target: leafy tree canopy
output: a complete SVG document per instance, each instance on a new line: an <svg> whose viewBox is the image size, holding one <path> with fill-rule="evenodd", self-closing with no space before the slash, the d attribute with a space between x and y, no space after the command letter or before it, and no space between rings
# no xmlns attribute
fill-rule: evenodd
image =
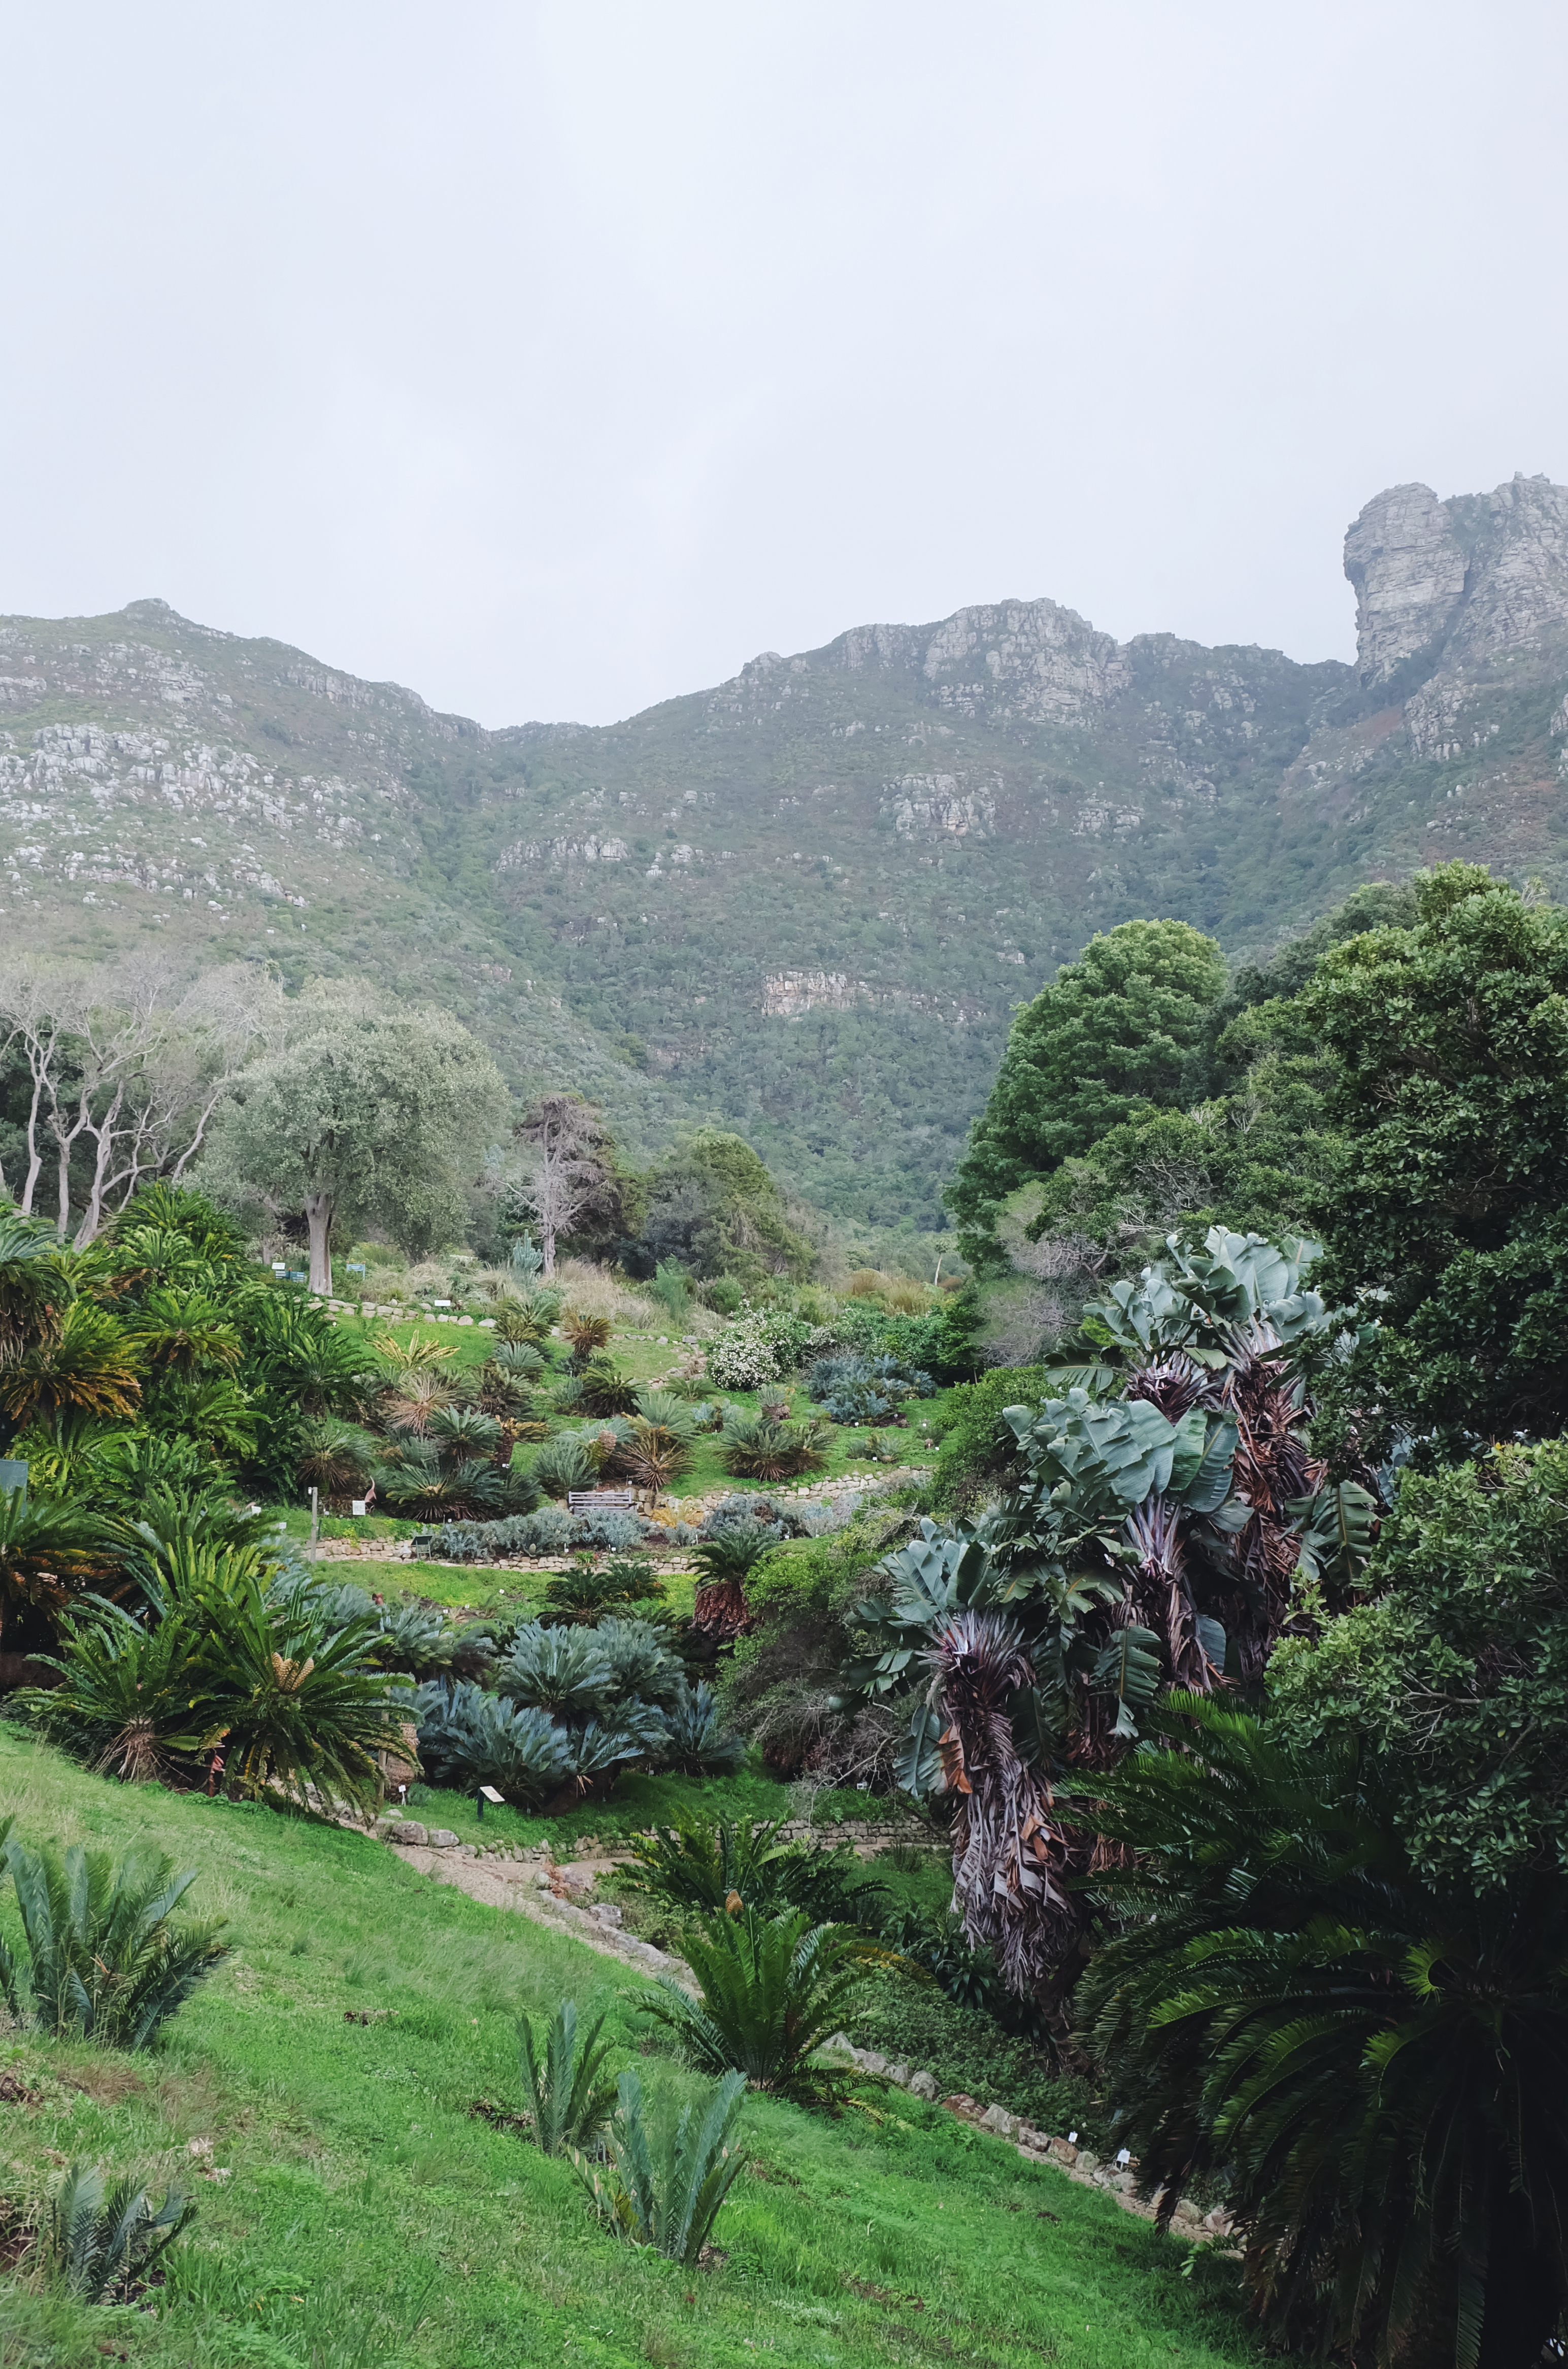
<svg viewBox="0 0 1568 2369"><path fill-rule="evenodd" d="M1223 957L1217 944L1185 922L1134 921L1093 938L1078 962L1068 965L1014 1019L1001 1070L946 1197L970 1241L986 1234L996 1203L1032 1175L1048 1175L1063 1160L1085 1152L1098 1135L1150 1105L1178 1105L1188 1097L1195 1057L1202 1044L1204 1022L1227 984Z"/></svg>
<svg viewBox="0 0 1568 2369"><path fill-rule="evenodd" d="M327 1243L334 1222L357 1230L368 1222L381 1223L406 1249L419 1253L462 1226L463 1209L456 1187L463 1161L475 1162L506 1124L507 1094L499 1072L475 1039L451 1015L435 1010L398 1008L325 984L305 992L292 1013L289 1042L243 1073L219 1119L201 1173L204 1189L235 1207L258 1206L275 1216L304 1214L310 1234L312 1290L331 1290Z"/></svg>
<svg viewBox="0 0 1568 2369"><path fill-rule="evenodd" d="M641 1241L628 1246L628 1265L650 1276L660 1260L675 1260L704 1277L733 1276L743 1283L759 1283L771 1276L807 1277L816 1265L816 1248L792 1219L780 1188L761 1159L739 1135L710 1127L697 1131L654 1168L646 1179L647 1212Z"/></svg>
<svg viewBox="0 0 1568 2369"><path fill-rule="evenodd" d="M1521 895L1479 867L1453 863L1419 880L1414 926L1375 928L1327 952L1300 999L1300 1013L1332 1061L1331 1115L1348 1143L1344 1173L1318 1213L1331 1256L1329 1288L1379 1288L1386 1327L1369 1359L1374 1384L1414 1428L1482 1436L1558 1430L1568 1416L1568 912Z"/></svg>

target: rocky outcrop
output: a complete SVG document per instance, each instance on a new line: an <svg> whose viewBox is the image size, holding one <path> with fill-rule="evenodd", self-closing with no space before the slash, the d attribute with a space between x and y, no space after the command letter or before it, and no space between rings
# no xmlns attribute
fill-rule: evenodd
<svg viewBox="0 0 1568 2369"><path fill-rule="evenodd" d="M1345 536L1344 569L1357 596L1357 666L1363 685L1386 680L1402 661L1440 636L1462 595L1466 570L1464 551L1446 506L1423 484L1407 484L1386 490L1367 504Z"/></svg>

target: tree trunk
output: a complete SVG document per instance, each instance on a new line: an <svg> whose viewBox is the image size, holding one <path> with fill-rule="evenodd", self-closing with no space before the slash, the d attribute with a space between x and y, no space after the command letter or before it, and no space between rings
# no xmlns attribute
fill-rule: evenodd
<svg viewBox="0 0 1568 2369"><path fill-rule="evenodd" d="M328 1241L334 1208L334 1196L328 1192L306 1192L303 1207L308 1229L310 1258L310 1290L329 1297L332 1284Z"/></svg>
<svg viewBox="0 0 1568 2369"><path fill-rule="evenodd" d="M541 1226L543 1258L543 1276L547 1279L554 1274L555 1266L555 1230L554 1224L546 1218L541 1218Z"/></svg>

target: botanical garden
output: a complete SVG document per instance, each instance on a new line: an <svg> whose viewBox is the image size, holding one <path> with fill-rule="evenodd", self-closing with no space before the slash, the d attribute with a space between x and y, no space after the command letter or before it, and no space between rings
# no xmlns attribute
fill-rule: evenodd
<svg viewBox="0 0 1568 2369"><path fill-rule="evenodd" d="M853 1263L738 1136L699 1127L637 1173L588 1100L555 1091L519 1109L456 1022L324 988L288 1001L259 1053L156 1128L55 1033L45 1071L11 1038L0 1113L0 2363L299 2369L529 2361L1166 2363L1290 2357L1412 2369L1534 2369L1568 2333L1568 913L1459 864L1356 897L1265 967L1234 971L1185 923L1125 922L1024 1006L952 1184L944 1274Z"/></svg>

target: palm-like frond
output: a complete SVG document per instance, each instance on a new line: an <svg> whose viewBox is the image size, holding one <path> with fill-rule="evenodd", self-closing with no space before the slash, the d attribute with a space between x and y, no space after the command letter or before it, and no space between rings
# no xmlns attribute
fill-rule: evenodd
<svg viewBox="0 0 1568 2369"><path fill-rule="evenodd" d="M102 1418L120 1418L134 1412L142 1391L135 1351L116 1315L87 1299L76 1298L66 1306L58 1326L25 1344L19 1354L0 1369L0 1410L18 1423L64 1408L78 1408Z"/></svg>
<svg viewBox="0 0 1568 2369"><path fill-rule="evenodd" d="M532 2121L535 2143L545 2155L559 2155L589 2143L607 2122L616 2090L600 2075L612 2043L601 2038L605 2017L602 2012L583 2034L578 2050L576 2001L567 1997L559 2003L547 2031L543 2056L538 2052L532 2028L526 2015L518 2019L520 2074Z"/></svg>
<svg viewBox="0 0 1568 2369"><path fill-rule="evenodd" d="M53 2272L69 2294L93 2306L129 2298L133 2289L194 2216L195 2207L171 2186L155 2210L146 2191L128 2176L108 2185L97 2167L74 2162L63 2174L52 2202L49 2227Z"/></svg>
<svg viewBox="0 0 1568 2369"><path fill-rule="evenodd" d="M683 1951L702 1986L698 2002L671 1982L662 1980L645 2010L670 2031L688 2063L708 2072L737 2071L755 2087L783 2095L809 2095L821 2089L824 2077L809 2063L812 2054L841 2024L880 1954L854 1928L816 1923L805 1909L768 1917L745 1909L733 1916L720 1916L707 1933L691 1930L683 1938Z"/></svg>
<svg viewBox="0 0 1568 2369"><path fill-rule="evenodd" d="M11 1876L28 1949L31 2020L55 2036L81 2036L132 2050L143 2048L228 1951L221 1922L195 1924L174 1921L172 1913L196 1879L194 1872L177 1874L169 1860L148 1853L116 1861L108 1854L72 1846L62 1857L52 1846L31 1850L13 1837L5 1843L5 1863Z"/></svg>
<svg viewBox="0 0 1568 2369"><path fill-rule="evenodd" d="M744 2160L731 2142L746 2084L740 2074L727 2074L700 2120L689 2103L675 2111L666 2100L651 2122L645 2112L639 2077L630 2069L619 2077L617 2111L607 2132L609 2162L603 2173L578 2157L575 2165L598 2211L615 2233L632 2243L649 2247L688 2267L696 2262Z"/></svg>

